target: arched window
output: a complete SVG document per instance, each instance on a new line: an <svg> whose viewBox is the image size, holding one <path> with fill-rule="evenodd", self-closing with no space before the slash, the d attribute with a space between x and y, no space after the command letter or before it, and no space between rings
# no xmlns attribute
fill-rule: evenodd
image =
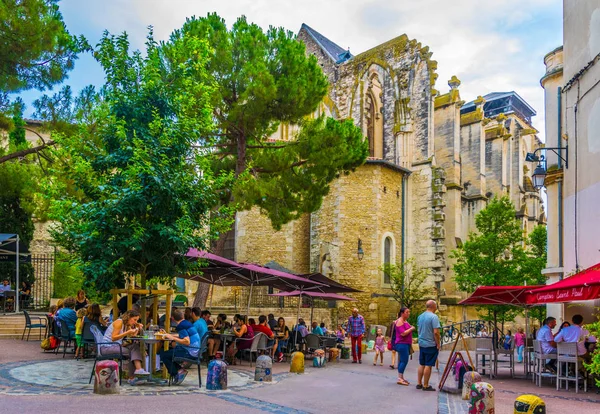
<svg viewBox="0 0 600 414"><path fill-rule="evenodd" d="M369 144L369 156L374 158L375 154L375 135L376 113L376 107L375 100L372 93L368 93L366 97L365 107L366 111L365 112L367 124L367 137Z"/></svg>
<svg viewBox="0 0 600 414"><path fill-rule="evenodd" d="M386 237L384 243L384 268L386 268L390 265L392 264L392 247L393 243L391 238L390 237ZM390 284L391 282L390 274L388 272L384 271L384 284Z"/></svg>

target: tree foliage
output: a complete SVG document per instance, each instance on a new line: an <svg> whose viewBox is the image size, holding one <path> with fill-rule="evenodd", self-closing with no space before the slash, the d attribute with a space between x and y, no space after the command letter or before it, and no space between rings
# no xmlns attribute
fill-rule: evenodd
<svg viewBox="0 0 600 414"><path fill-rule="evenodd" d="M457 260L454 266L455 280L459 289L470 293L480 286L499 286L522 285L525 280L525 276L522 269L527 257L523 245L523 233L516 218L514 206L507 197L492 199L488 205L477 214L475 220L477 231L470 234L463 246L453 251L452 256ZM485 311L480 315L485 319L502 322L512 320L518 312L512 306L484 306Z"/></svg>
<svg viewBox="0 0 600 414"><path fill-rule="evenodd" d="M224 193L222 201L226 204L234 200L238 208L247 209L257 206L270 220L275 229L307 212L312 212L318 209L331 181L340 174L347 173L364 162L368 153L368 148L359 129L352 122L312 117L328 91L328 82L314 56L305 54L305 47L287 30L272 27L265 32L241 16L228 31L223 19L212 13L204 18L192 18L187 20L182 29L172 35L173 42L192 36L206 39L212 47L213 52L207 68L215 86L211 99L216 126L211 134L201 137L200 145L209 148L214 171L224 174L234 173L237 178L230 192ZM282 123L299 126L299 132L289 140L272 142L269 138ZM181 56L180 62L184 62L187 56Z"/></svg>
<svg viewBox="0 0 600 414"><path fill-rule="evenodd" d="M527 285L542 285L546 283L546 277L541 271L546 268L547 260L547 230L545 225L538 225L533 230L529 236L528 241L527 258L523 266L523 271ZM538 321L539 325L542 326L543 321L546 317L546 306L537 306L530 308L529 313L530 317Z"/></svg>
<svg viewBox="0 0 600 414"><path fill-rule="evenodd" d="M417 264L413 258L404 262L401 266L391 265L385 265L381 270L390 276L390 285L394 298L401 306L405 306L411 309L411 324L418 316L425 308L424 301L431 298L435 293L433 287L427 283L428 271Z"/></svg>
<svg viewBox="0 0 600 414"><path fill-rule="evenodd" d="M205 248L210 231L219 231L221 220L213 218L208 222L210 210L216 203L215 195L221 182L213 177L209 167L194 152L192 145L199 136L208 134L212 127L212 112L209 98L213 87L205 69L210 53L209 45L203 40L191 36L184 39L175 39L166 47L157 44L149 33L145 57L139 52L130 52L126 34L115 37L105 33L94 55L106 72L107 81L100 96L84 119L80 118L77 134L57 134L56 168L67 180L54 180L50 183L51 215L60 225L51 232L57 242L76 256L75 260L89 284L101 292L122 284L126 275L141 275L143 284L147 280L172 281L174 276L187 272L191 265L181 257L190 247ZM189 57L184 64L172 64L181 54Z"/></svg>
<svg viewBox="0 0 600 414"><path fill-rule="evenodd" d="M85 38L72 36L67 30L58 7L58 0L5 0L0 3L0 69L0 128L11 129L13 125L5 114L9 103L8 94L34 88L44 90L63 81L73 67L79 53L90 48Z"/></svg>

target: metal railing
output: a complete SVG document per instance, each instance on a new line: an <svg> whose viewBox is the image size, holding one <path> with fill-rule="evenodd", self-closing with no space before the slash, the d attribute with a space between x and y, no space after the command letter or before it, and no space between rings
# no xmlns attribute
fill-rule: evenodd
<svg viewBox="0 0 600 414"><path fill-rule="evenodd" d="M459 332L461 332L464 337L476 337L481 330L485 327L489 331L491 324L483 320L470 320L458 323L454 323L442 327L441 340L442 345L449 343L453 341L457 338Z"/></svg>

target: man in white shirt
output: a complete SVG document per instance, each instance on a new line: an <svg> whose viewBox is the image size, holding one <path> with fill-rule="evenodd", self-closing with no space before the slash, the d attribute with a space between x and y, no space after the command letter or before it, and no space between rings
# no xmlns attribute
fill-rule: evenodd
<svg viewBox="0 0 600 414"><path fill-rule="evenodd" d="M583 324L583 315L577 314L572 317L572 325L564 328L557 334L555 338L555 342L577 343L578 353L579 356L582 356L586 354L585 342L585 335L584 330L581 325Z"/></svg>
<svg viewBox="0 0 600 414"><path fill-rule="evenodd" d="M0 297L2 297L4 296L4 292L12 290L9 282L8 279L4 279L2 283L1 285L0 283Z"/></svg>
<svg viewBox="0 0 600 414"><path fill-rule="evenodd" d="M540 343L541 349L544 354L556 354L556 344L552 330L556 325L556 319L553 317L547 317L544 321L543 325L537 333L537 339ZM552 372L556 372L555 360L546 360L546 368Z"/></svg>

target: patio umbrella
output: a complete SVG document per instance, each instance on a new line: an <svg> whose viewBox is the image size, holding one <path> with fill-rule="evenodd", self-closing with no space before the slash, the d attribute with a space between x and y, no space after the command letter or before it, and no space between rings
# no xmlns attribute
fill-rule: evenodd
<svg viewBox="0 0 600 414"><path fill-rule="evenodd" d="M249 314L250 302L254 285L270 286L280 290L302 290L311 287L322 286L322 283L284 272L253 264L243 264L206 252L191 248L185 256L193 260L203 259L207 261L207 266L202 269L202 274L190 275L181 275L181 277L192 280L225 286L250 286L250 291L247 310Z"/></svg>
<svg viewBox="0 0 600 414"><path fill-rule="evenodd" d="M317 291L323 293L357 293L362 291L340 283L320 273L316 272L314 273L304 274L298 275L301 277L324 284L308 288L305 290ZM264 266L271 269L272 269L294 274L296 273L282 266L278 263L274 261L270 261Z"/></svg>
<svg viewBox="0 0 600 414"><path fill-rule="evenodd" d="M574 275L549 285L542 286L532 289L527 299L529 304L541 304L591 300L600 298L600 262Z"/></svg>
<svg viewBox="0 0 600 414"><path fill-rule="evenodd" d="M481 286L474 291L470 297L460 302L461 305L509 305L523 307L525 311L526 338L529 338L529 308L531 305L527 302L530 290L544 286L542 285L536 285L534 286ZM528 364L528 352L525 352L525 362L524 366L527 374Z"/></svg>
<svg viewBox="0 0 600 414"><path fill-rule="evenodd" d="M286 297L299 297L299 305L301 301L301 297L306 296L306 297L317 298L327 300L334 300L355 301L355 299L342 295L334 293L327 293L314 291L310 291L295 290L297 291L285 292L281 292L269 295L271 296ZM311 300L311 323L312 325L313 314L313 310L314 308ZM299 318L299 312L300 306L298 306L297 321Z"/></svg>

